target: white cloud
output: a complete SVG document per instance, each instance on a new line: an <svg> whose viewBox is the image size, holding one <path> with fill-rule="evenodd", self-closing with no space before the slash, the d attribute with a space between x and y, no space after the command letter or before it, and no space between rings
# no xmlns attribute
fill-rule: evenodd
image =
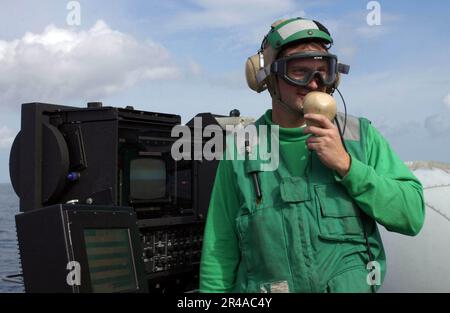
<svg viewBox="0 0 450 313"><path fill-rule="evenodd" d="M188 74L195 76L201 76L203 73L203 69L201 65L195 61L191 59L187 61Z"/></svg>
<svg viewBox="0 0 450 313"><path fill-rule="evenodd" d="M190 11L184 11L174 18L175 23L170 25L177 30L182 29L194 29L215 28L227 28L235 26L251 24L265 19L272 16L285 14L291 10L295 10L295 2L291 0L281 0L277 1L267 0L248 0L244 1L238 0L218 0L214 1L206 0L193 0L198 9Z"/></svg>
<svg viewBox="0 0 450 313"><path fill-rule="evenodd" d="M444 99L444 103L449 110L450 108L450 94L448 94Z"/></svg>
<svg viewBox="0 0 450 313"><path fill-rule="evenodd" d="M97 99L130 87L143 80L154 80L175 79L180 76L180 71L174 63L170 54L164 47L157 43L150 41L140 42L132 36L113 30L104 21L98 21L89 31L78 31L62 29L49 25L41 34L27 33L21 38L11 41L0 41L0 104L15 105L29 101L62 101L75 98Z"/></svg>
<svg viewBox="0 0 450 313"><path fill-rule="evenodd" d="M402 16L384 12L382 9L381 14L381 25L368 25L366 21L361 17L357 20L366 22L355 29L356 33L361 37L367 39L374 39L388 34L392 30L392 26L397 22L402 20L403 18ZM364 14L368 14L368 10Z"/></svg>
<svg viewBox="0 0 450 313"><path fill-rule="evenodd" d="M377 26L372 26L366 25L356 28L355 30L358 35L366 39L373 39L379 37L388 33L390 29L386 26L381 25Z"/></svg>
<svg viewBox="0 0 450 313"><path fill-rule="evenodd" d="M413 137L417 132L422 130L422 123L414 120L404 121L397 123L392 123L392 121L388 121L384 115L379 117L375 117L372 121L373 125L385 136L388 138L399 137Z"/></svg>
<svg viewBox="0 0 450 313"><path fill-rule="evenodd" d="M362 43L369 41L374 42L385 37L396 28L399 21L403 20L402 16L385 12L382 9L382 24L380 25L369 26L366 21L366 17L369 11L363 10L359 10L347 14L338 18L333 17L320 20L330 31L334 40L336 52L344 62L350 62L355 59L362 48Z"/></svg>
<svg viewBox="0 0 450 313"><path fill-rule="evenodd" d="M16 132L9 128L5 126L1 126L3 127L0 127L0 149L9 149L11 146L12 142L13 142L16 135Z"/></svg>
<svg viewBox="0 0 450 313"><path fill-rule="evenodd" d="M270 30L270 24L279 19L301 16L305 16L305 13L297 2L293 0L281 0L277 1L267 0L248 0L244 1L236 0L192 0L195 8L188 10L184 9L179 11L172 19L170 23L161 23L161 32L176 33L187 31L191 32L196 31L195 35L199 35L205 30L212 32L216 32L220 31L220 36L216 38L213 34L204 39L212 42L211 46L232 53L239 51L251 49L251 51L256 51L264 36Z"/></svg>
<svg viewBox="0 0 450 313"><path fill-rule="evenodd" d="M213 86L229 88L234 90L241 89L247 90L248 89L244 73L242 70L234 70L236 71L232 71L224 73L219 76L210 76L207 82Z"/></svg>
<svg viewBox="0 0 450 313"><path fill-rule="evenodd" d="M426 118L425 121L425 127L432 136L439 137L447 137L447 139L450 135L450 112L447 111L442 113L433 115Z"/></svg>
<svg viewBox="0 0 450 313"><path fill-rule="evenodd" d="M350 75L342 77L341 84L342 90L346 98L347 103L352 110L373 116L377 116L388 115L390 123L398 123L399 120L407 121L412 120L417 120L424 121L426 116L430 116L436 114L442 110L442 93L437 91L438 89L442 91L448 84L448 78L435 74L447 71L449 67L445 64L427 64L427 66L417 66L413 72L408 64L403 64L396 66L391 66L387 67L382 64L383 60L374 60L376 65L371 65L373 69L371 73L363 73L361 69L357 69ZM414 63L421 65L420 59ZM377 67L382 68L382 71L376 71Z"/></svg>
<svg viewBox="0 0 450 313"><path fill-rule="evenodd" d="M165 17L158 17L158 30L168 38L175 35L185 34L194 41L198 41L206 53L224 53L232 57L240 54L247 55L256 53L265 35L270 29L270 25L278 19L305 16L304 4L293 0L280 0L275 2L271 0L248 0L244 1L236 0L229 1L225 0L191 0L189 8L180 9L171 17L169 23Z"/></svg>

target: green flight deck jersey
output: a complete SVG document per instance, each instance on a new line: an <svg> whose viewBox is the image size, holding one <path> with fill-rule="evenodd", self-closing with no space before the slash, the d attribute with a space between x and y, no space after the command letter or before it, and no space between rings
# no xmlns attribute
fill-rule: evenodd
<svg viewBox="0 0 450 313"><path fill-rule="evenodd" d="M276 170L261 170L260 160L220 160L211 197L205 229L200 272L200 292L370 292L374 283L378 289L386 274L386 259L377 223L384 226L387 230L413 236L419 232L424 222L423 186L391 148L388 143L366 118L349 117L343 139L351 158L350 170L346 176L342 177L322 164L316 154L307 148L305 141L310 135L303 135L303 128L279 128L279 164ZM257 128L261 125L272 127L272 113L269 109L255 124ZM252 175L256 171L263 197L257 200ZM374 280L369 279L375 272L377 268L380 277ZM343 119L342 114L338 114L338 118Z"/></svg>

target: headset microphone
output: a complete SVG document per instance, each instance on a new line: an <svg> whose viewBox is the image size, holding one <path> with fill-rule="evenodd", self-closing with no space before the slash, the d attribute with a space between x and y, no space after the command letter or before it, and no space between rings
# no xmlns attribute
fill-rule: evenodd
<svg viewBox="0 0 450 313"><path fill-rule="evenodd" d="M305 97L303 101L303 106L302 106L304 114L312 113L317 114L321 114L327 117L331 121L333 121L336 115L337 110L336 106L336 102L334 98L330 95L324 92L313 91L308 93ZM310 125L317 126L314 122L310 121L306 121L306 123L309 127Z"/></svg>

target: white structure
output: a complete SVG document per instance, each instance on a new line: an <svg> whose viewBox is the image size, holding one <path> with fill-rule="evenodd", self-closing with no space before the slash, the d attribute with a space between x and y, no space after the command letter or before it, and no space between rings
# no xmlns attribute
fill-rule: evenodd
<svg viewBox="0 0 450 313"><path fill-rule="evenodd" d="M417 237L410 237L390 232L383 227L379 226L387 257L387 274L381 292L450 292L450 164L431 162L406 162L415 175L423 183L426 208L425 225Z"/></svg>

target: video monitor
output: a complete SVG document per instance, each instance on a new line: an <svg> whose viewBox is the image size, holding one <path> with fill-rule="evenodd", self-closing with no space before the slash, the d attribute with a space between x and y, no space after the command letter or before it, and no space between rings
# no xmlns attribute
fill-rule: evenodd
<svg viewBox="0 0 450 313"><path fill-rule="evenodd" d="M137 200L143 200L164 198L166 195L166 165L164 160L155 158L137 158L130 161L130 199Z"/></svg>
<svg viewBox="0 0 450 313"><path fill-rule="evenodd" d="M134 267L133 254L131 247L129 229L125 228L121 229L84 229L84 235L92 292L99 293L121 292L132 291L137 288L137 284L136 271Z"/></svg>

